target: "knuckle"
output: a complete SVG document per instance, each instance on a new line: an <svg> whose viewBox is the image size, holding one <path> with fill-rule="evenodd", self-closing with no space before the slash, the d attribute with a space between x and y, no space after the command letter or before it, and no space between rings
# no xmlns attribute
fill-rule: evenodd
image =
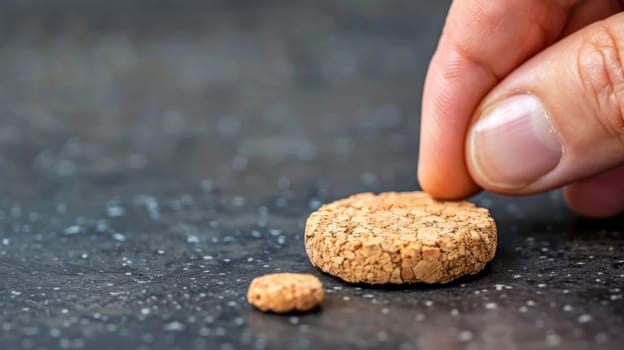
<svg viewBox="0 0 624 350"><path fill-rule="evenodd" d="M624 28L617 28L604 24L590 36L584 38L581 44L578 57L578 66L579 76L586 94L592 100L590 107L599 124L609 136L619 139L624 147L624 37L616 32L624 31Z"/></svg>

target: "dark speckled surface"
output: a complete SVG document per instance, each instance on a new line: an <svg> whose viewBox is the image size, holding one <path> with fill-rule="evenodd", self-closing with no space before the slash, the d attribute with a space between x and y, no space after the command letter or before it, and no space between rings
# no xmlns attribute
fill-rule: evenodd
<svg viewBox="0 0 624 350"><path fill-rule="evenodd" d="M345 284L312 268L304 254L302 236L305 217L322 203L357 192L417 189L415 177L421 85L448 3L429 1L323 1L319 2L199 1L177 4L165 1L110 2L10 0L0 6L0 349L399 349L621 349L624 343L624 220L584 221L567 212L558 192L525 198L507 198L484 193L473 200L491 209L498 223L500 239L497 257L482 274L443 286L368 287ZM259 313L246 304L245 291L253 276L276 271L310 272L322 278L328 292L322 309L309 314L279 316Z"/></svg>

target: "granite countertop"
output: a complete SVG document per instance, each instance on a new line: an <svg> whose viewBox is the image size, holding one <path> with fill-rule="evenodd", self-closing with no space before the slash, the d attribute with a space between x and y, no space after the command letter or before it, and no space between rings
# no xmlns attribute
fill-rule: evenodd
<svg viewBox="0 0 624 350"><path fill-rule="evenodd" d="M303 250L303 225L308 214L323 203L362 191L415 190L421 88L426 66L440 31L449 1L192 1L178 4L168 1L109 2L10 0L0 4L0 306L0 349L432 349L620 349L624 343L624 218L591 221L579 219L567 211L558 191L522 199L482 194L472 200L492 211L500 230L497 258L481 274L442 286L421 285L381 287L347 284L312 267ZM326 302L317 312L282 316L260 313L247 304L244 293L253 277L276 271L307 272L317 276L326 284Z"/></svg>

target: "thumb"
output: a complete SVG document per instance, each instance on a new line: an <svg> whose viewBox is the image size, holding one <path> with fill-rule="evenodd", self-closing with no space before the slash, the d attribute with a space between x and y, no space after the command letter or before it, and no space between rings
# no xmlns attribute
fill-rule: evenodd
<svg viewBox="0 0 624 350"><path fill-rule="evenodd" d="M544 191L594 175L624 163L624 14L618 14L593 24L571 35L535 56L513 72L488 95L478 109L474 120L467 134L466 160L471 175L480 186L493 191L514 194L526 194Z"/></svg>

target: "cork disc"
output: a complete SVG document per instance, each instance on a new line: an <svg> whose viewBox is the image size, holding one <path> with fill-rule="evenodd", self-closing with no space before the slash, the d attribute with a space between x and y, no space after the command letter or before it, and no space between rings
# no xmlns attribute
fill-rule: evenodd
<svg viewBox="0 0 624 350"><path fill-rule="evenodd" d="M274 273L255 278L251 283L247 295L247 299L249 303L266 312L285 313L295 311L307 311L315 308L321 304L324 296L324 290L321 281L316 277L309 274L287 273Z"/></svg>
<svg viewBox="0 0 624 350"><path fill-rule="evenodd" d="M497 236L495 223L488 210L468 202L436 201L424 192L406 192L404 193L360 194L322 206L308 218L305 230L305 249L311 262L325 272L349 282L360 282L374 284L392 283L396 284L417 282L434 283L447 283L461 276L478 273L495 255Z"/></svg>

